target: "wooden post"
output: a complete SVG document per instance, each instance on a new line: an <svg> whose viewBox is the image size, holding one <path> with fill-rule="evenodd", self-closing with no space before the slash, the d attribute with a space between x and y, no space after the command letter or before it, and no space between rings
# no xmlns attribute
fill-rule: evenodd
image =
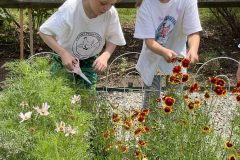
<svg viewBox="0 0 240 160"><path fill-rule="evenodd" d="M20 8L20 33L19 37L20 41L20 59L23 59L24 57L24 42L23 27L23 10L24 9Z"/></svg>
<svg viewBox="0 0 240 160"><path fill-rule="evenodd" d="M28 9L29 21L29 25L30 39L30 54L31 56L34 54L33 51L34 53L33 48L33 29L32 14L32 9L30 8Z"/></svg>

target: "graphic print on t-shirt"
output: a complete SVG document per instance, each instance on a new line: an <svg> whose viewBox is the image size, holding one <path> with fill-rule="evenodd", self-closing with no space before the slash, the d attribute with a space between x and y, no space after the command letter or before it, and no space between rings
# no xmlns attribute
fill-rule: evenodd
<svg viewBox="0 0 240 160"><path fill-rule="evenodd" d="M84 59L88 58L94 55L95 55L101 44L102 40L101 36L97 33L93 32L83 32L78 35L73 44L72 50L74 55L75 56L79 58Z"/></svg>
<svg viewBox="0 0 240 160"><path fill-rule="evenodd" d="M155 35L155 40L163 46L165 46L167 42L169 35L173 29L176 23L176 21L174 17L170 16L166 16L162 22L157 29Z"/></svg>

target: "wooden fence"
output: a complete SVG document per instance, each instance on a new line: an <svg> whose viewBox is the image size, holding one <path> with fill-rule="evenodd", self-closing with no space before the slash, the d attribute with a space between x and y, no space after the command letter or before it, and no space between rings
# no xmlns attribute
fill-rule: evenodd
<svg viewBox="0 0 240 160"><path fill-rule="evenodd" d="M29 19L30 39L30 50L31 56L33 53L33 39L32 20L32 8L55 8L60 6L65 0L0 0L0 7L5 8L20 8L19 14L20 16L20 23L19 21L20 27L20 37L19 35L20 43L20 58L22 59L24 55L24 48L23 19L23 10L24 8L28 8L29 14L28 13ZM207 8L226 7L240 7L240 0L198 0L198 6L201 8ZM117 2L116 7L121 8L133 8L135 3L135 0L120 0L122 1L118 3Z"/></svg>
<svg viewBox="0 0 240 160"><path fill-rule="evenodd" d="M0 0L0 7L11 8L34 8L38 7L43 8L54 8L59 6L66 0ZM219 7L240 7L240 0L198 0L198 6L202 8ZM123 8L130 8L134 7L135 1L136 0L120 0L122 1L117 4L116 3L116 7Z"/></svg>

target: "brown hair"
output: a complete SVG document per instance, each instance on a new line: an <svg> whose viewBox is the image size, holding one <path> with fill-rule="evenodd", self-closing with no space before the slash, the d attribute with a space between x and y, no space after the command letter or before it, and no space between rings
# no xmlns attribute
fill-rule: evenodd
<svg viewBox="0 0 240 160"><path fill-rule="evenodd" d="M136 0L135 7L140 7L141 4L143 0Z"/></svg>

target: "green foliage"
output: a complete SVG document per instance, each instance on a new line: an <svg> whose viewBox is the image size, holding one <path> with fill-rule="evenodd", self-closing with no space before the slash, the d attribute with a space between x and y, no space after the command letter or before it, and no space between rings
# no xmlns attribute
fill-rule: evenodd
<svg viewBox="0 0 240 160"><path fill-rule="evenodd" d="M151 134L145 136L145 137L149 143L146 148L148 156L157 158L162 159L169 159L173 160L182 159L193 159L197 160L208 159L214 160L215 159L220 159L220 151L221 139L214 132L206 133L203 132L203 128L209 126L213 127L210 122L210 118L206 110L205 106L201 106L193 111L188 110L182 98L182 93L177 94L168 94L177 99L178 99L172 113L165 113L161 108L161 106L156 105L151 107L151 113L148 118L148 125L152 125Z"/></svg>
<svg viewBox="0 0 240 160"><path fill-rule="evenodd" d="M37 58L29 62L24 61L9 63L6 67L11 71L5 83L7 87L0 96L0 147L1 158L20 159L69 159L90 159L91 157L88 151L89 149L89 137L88 133L91 125L91 114L82 110L82 106L78 103L72 105L70 101L75 92L68 84L66 80L60 77L52 77L50 71L48 60L44 58ZM56 124L62 121L77 129L77 133L66 137L63 132L56 132ZM34 107L38 106L41 108L42 103L47 103L50 107L48 116L42 116L35 111ZM33 112L31 118L21 123L20 122L19 114L29 112L29 111ZM27 103L27 105L19 105L23 102Z"/></svg>
<svg viewBox="0 0 240 160"><path fill-rule="evenodd" d="M136 14L136 9L134 8L118 8L117 10L119 14L120 21L122 25L128 25L133 26L135 22Z"/></svg>

